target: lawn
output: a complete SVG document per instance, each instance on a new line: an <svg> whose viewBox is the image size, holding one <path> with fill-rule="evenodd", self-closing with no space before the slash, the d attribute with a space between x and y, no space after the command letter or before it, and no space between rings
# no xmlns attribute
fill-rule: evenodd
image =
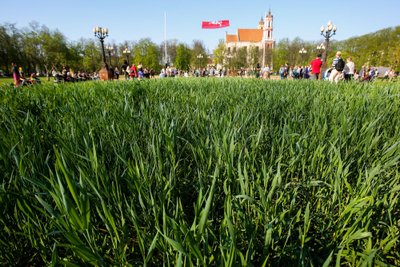
<svg viewBox="0 0 400 267"><path fill-rule="evenodd" d="M0 80L0 87L1 85L5 86L3 85L8 85L13 84L13 78L9 78L1 77Z"/></svg>
<svg viewBox="0 0 400 267"><path fill-rule="evenodd" d="M34 89L5 87L0 90L0 252L0 265L41 266L45 265L96 266L322 266L400 266L400 164L400 87L395 83L349 83L333 84L315 81L269 81L250 79L224 78L220 79L157 79L141 81L92 82L38 86Z"/></svg>
<svg viewBox="0 0 400 267"><path fill-rule="evenodd" d="M13 85L13 78L8 78L10 77L4 78L6 77L1 77L0 80L0 86L11 85ZM47 81L47 77L39 77L40 80L42 84L51 83L53 82L53 78L50 79L50 81Z"/></svg>

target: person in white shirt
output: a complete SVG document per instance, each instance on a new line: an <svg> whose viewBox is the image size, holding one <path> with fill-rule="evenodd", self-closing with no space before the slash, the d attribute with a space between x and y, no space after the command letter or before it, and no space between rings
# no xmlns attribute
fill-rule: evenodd
<svg viewBox="0 0 400 267"><path fill-rule="evenodd" d="M344 77L346 81L352 80L354 76L355 70L355 66L354 62L353 62L351 57L350 56L347 60L347 62L343 71L344 73Z"/></svg>
<svg viewBox="0 0 400 267"><path fill-rule="evenodd" d="M267 65L263 67L262 71L262 75L263 79L269 79L270 77L270 67Z"/></svg>

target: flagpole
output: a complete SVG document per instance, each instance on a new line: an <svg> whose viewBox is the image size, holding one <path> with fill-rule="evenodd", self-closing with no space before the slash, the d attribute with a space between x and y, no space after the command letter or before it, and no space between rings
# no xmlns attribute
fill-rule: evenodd
<svg viewBox="0 0 400 267"><path fill-rule="evenodd" d="M166 27L167 21L167 16L165 11L164 14L164 45L165 57L164 61L165 59L165 64L169 63L168 62L167 45L167 35L166 30L167 32L167 25Z"/></svg>

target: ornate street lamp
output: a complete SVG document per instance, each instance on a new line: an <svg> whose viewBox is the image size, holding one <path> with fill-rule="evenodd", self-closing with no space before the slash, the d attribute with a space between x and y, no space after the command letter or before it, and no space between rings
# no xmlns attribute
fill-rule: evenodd
<svg viewBox="0 0 400 267"><path fill-rule="evenodd" d="M131 52L128 48L129 47L125 47L124 51L123 49L123 53L126 57L126 60L129 66L129 56Z"/></svg>
<svg viewBox="0 0 400 267"><path fill-rule="evenodd" d="M107 52L108 51L109 58L110 68L112 66L111 57L111 53L114 49L113 46L110 45L106 47Z"/></svg>
<svg viewBox="0 0 400 267"><path fill-rule="evenodd" d="M303 48L299 50L299 55L300 53L302 60L302 64L304 61L304 57L307 52L304 48Z"/></svg>
<svg viewBox="0 0 400 267"><path fill-rule="evenodd" d="M321 43L321 44L317 46L317 49L319 53L322 53L323 50L325 50L325 47L323 43Z"/></svg>
<svg viewBox="0 0 400 267"><path fill-rule="evenodd" d="M104 46L104 40L108 35L108 28L103 28L98 26L94 28L93 27L93 32L95 36L95 37L99 38L100 42L101 42L103 58L103 61L108 72L108 65L106 61L105 51Z"/></svg>
<svg viewBox="0 0 400 267"><path fill-rule="evenodd" d="M336 34L337 28L335 24L334 26L330 20L327 25L328 26L321 26L320 30L323 37L325 37L325 44L326 42L325 48L325 52L323 56L323 60L324 64L325 64L328 57L329 42L331 37Z"/></svg>

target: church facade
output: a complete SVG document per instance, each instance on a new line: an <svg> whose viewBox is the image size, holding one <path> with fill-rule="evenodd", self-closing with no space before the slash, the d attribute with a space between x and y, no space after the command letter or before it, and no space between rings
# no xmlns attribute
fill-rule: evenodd
<svg viewBox="0 0 400 267"><path fill-rule="evenodd" d="M257 28L253 29L249 29L239 28L236 34L230 34L226 33L225 40L226 51L228 55L234 54L240 48L245 47L249 53L251 48L255 48L260 51L261 61L263 66L268 65L272 65L272 49L274 48L275 42L273 38L273 16L270 9L266 16L260 20Z"/></svg>

